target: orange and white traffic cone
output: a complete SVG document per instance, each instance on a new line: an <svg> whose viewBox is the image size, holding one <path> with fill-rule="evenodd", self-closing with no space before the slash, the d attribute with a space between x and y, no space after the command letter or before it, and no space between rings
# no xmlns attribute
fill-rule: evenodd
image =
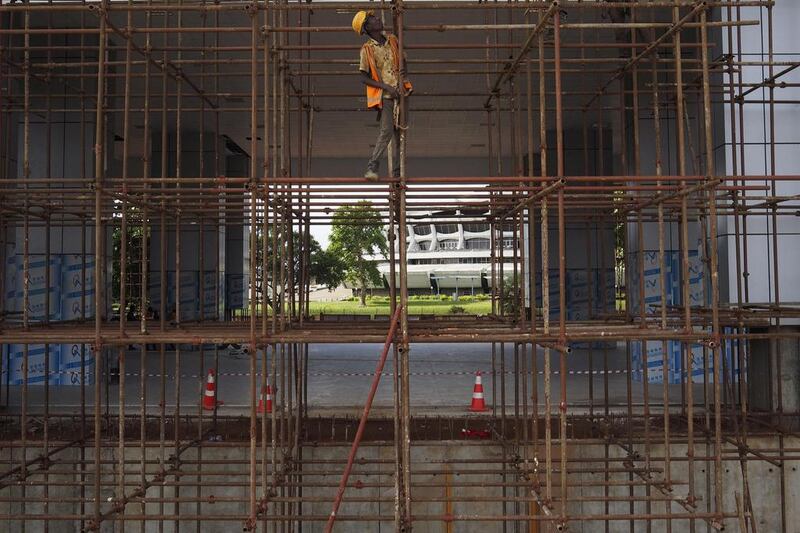
<svg viewBox="0 0 800 533"><path fill-rule="evenodd" d="M271 385L266 385L262 390L258 405L258 413L272 413L272 390Z"/></svg>
<svg viewBox="0 0 800 533"><path fill-rule="evenodd" d="M475 381L470 409L473 412L483 412L487 410L485 403L482 381L480 372L476 372Z"/></svg>
<svg viewBox="0 0 800 533"><path fill-rule="evenodd" d="M209 410L213 411L215 409L217 404L216 399L216 387L214 369L210 369L208 373L206 385L202 402L202 406L204 410Z"/></svg>

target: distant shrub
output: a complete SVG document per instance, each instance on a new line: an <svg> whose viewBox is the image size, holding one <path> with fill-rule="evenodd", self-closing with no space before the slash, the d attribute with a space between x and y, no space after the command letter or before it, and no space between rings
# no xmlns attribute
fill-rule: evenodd
<svg viewBox="0 0 800 533"><path fill-rule="evenodd" d="M449 308L449 313L452 314L466 314L466 309L462 306L454 305Z"/></svg>
<svg viewBox="0 0 800 533"><path fill-rule="evenodd" d="M488 294L481 293L473 295L467 295L459 296L458 300L464 302L477 302L486 301L490 300L490 296Z"/></svg>
<svg viewBox="0 0 800 533"><path fill-rule="evenodd" d="M469 295L459 296L458 300L462 302L466 302L468 303L486 301L489 299L487 295L481 294L475 295Z"/></svg>

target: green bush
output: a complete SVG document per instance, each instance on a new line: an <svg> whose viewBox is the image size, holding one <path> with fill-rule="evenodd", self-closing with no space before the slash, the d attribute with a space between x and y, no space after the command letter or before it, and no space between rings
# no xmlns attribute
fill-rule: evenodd
<svg viewBox="0 0 800 533"><path fill-rule="evenodd" d="M450 307L449 312L451 314L466 314L466 309L462 306L454 305Z"/></svg>
<svg viewBox="0 0 800 533"><path fill-rule="evenodd" d="M366 300L369 305L381 305L388 304L390 300L390 296L373 295L367 296Z"/></svg>
<svg viewBox="0 0 800 533"><path fill-rule="evenodd" d="M519 303L518 294L512 285L505 285L503 292L504 297L503 308L506 315L516 317L519 309Z"/></svg>
<svg viewBox="0 0 800 533"><path fill-rule="evenodd" d="M489 295L484 294L480 293L481 294L459 296L459 301L469 303L487 301L490 299Z"/></svg>
<svg viewBox="0 0 800 533"><path fill-rule="evenodd" d="M429 294L419 294L417 295L413 295L409 296L409 301L441 301L443 295Z"/></svg>

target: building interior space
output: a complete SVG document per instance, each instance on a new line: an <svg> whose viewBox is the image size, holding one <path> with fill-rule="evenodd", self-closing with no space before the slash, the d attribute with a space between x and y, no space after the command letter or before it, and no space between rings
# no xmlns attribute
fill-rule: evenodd
<svg viewBox="0 0 800 533"><path fill-rule="evenodd" d="M777 0L0 0L0 530L12 532L497 532L800 532L800 31L800 1ZM385 135L393 138L373 177L370 155ZM399 84L377 91L376 57ZM346 235L375 235L375 247L343 244Z"/></svg>

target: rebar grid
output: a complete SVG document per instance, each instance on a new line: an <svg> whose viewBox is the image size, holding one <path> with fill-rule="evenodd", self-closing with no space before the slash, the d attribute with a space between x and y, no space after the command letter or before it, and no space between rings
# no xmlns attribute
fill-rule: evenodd
<svg viewBox="0 0 800 533"><path fill-rule="evenodd" d="M246 530L294 531L334 520L318 504L332 503L355 425L352 418L309 414L310 343L382 343L394 325L380 317L336 321L309 312L311 226L330 225L335 208L368 198L388 228L390 312L400 311L393 343L393 408L366 425L367 449L391 448L391 458L357 458L336 522L385 522L401 532L432 522L451 532L455 523L478 521L532 531L626 526L632 530L736 529L756 532L761 517L751 497L748 470L769 465L780 479L781 530L790 532L785 461L800 460L796 443L797 412L783 408L782 345L800 333L780 326L800 318L797 304L779 298L778 226L797 212L797 195L784 193L800 176L777 174L775 112L793 101L776 95L799 62L775 59L771 0L614 2L540 1L505 3L431 2L137 1L14 2L0 5L0 252L5 267L8 235L22 236L22 311L2 311L0 344L22 346L22 383L4 381L0 517L15 529L70 526L90 531L131 526L203 529L208 521ZM315 160L317 115L361 111L360 93L329 90L325 80L352 77L357 44L318 42L317 36L350 31L348 25L315 26L315 15L359 10L366 5L384 15L409 58L409 77L440 76L447 82L401 99L400 178L321 176ZM409 316L407 239L416 219L432 223L487 223L491 234L490 316ZM411 404L413 343L491 343L492 411L490 416L428 418ZM464 113L486 128L485 176L407 176L415 131L406 128L409 108L416 113ZM81 315L70 321L31 314L31 260L51 261L51 228L70 228L80 236ZM201 399L208 367L225 376L219 345L248 346L247 403L235 414L203 410ZM79 344L79 406L62 406L50 385L49 357L44 357L42 396L29 384L30 345ZM238 224L244 228L250 252L247 306L231 314L221 300L225 281L219 255L203 243ZM748 228L765 223L771 228L768 264L775 284L772 301L750 301L748 254ZM659 270L660 305L646 303L644 233L655 226L658 265L676 251L681 297L667 305L665 267ZM583 235L590 303L588 316L568 317L568 252L576 235ZM770 116L766 171L754 175L746 164L745 108L762 105ZM234 113L248 125L246 170L227 176L220 122ZM65 175L51 156L55 122L79 124L79 175ZM200 271L200 294L214 290L214 311L186 321L181 314L181 271ZM776 373L768 407L751 405L748 374L759 345ZM735 293L720 298L720 220L734 240ZM766 31L769 57L753 60L741 45L742 28L755 25ZM475 451L474 458L421 459L412 452L453 443ZM158 317L126 318L127 302L149 307L152 275L158 275ZM593 274L624 266L625 306L601 278L596 288ZM691 253L697 249L704 281L701 302L690 305ZM129 233L141 230L140 279L127 275ZM622 381L610 381L609 355L615 344L626 349ZM595 246L622 227L622 258L611 257ZM581 148L566 154L565 120L581 122ZM635 350L647 355L648 347L661 346L661 364L633 369ZM470 23L425 23L425 13L466 12ZM579 349L588 359L587 381L576 381L567 364ZM681 354L679 383L668 385L668 342ZM181 239L199 237L197 263L182 265ZM715 146L715 122L727 113L731 132L726 147ZM259 413L259 396L268 384L276 393L272 413ZM642 148L642 117L652 118L653 154ZM45 163L32 156L32 131L47 142ZM113 320L111 267L117 262L119 316ZM485 77L482 90L460 90L459 79ZM608 169L603 147L616 143L621 158ZM754 67L767 72L762 82L745 83L743 72ZM181 387L197 387L198 403L182 405ZM733 167L719 172L716 151L729 152ZM168 272L175 272L174 309L168 309ZM121 234L119 256L108 255L111 232ZM187 374L180 366L190 358L199 359L199 374ZM199 151L184 150L187 133L198 137ZM340 451L334 459L319 459L317 447ZM569 172L570 157L581 157L583 172ZM592 91L578 86L584 75L599 83ZM456 512L455 507L481 503L481 512ZM44 309L49 310L51 278L44 281ZM702 355L695 383L693 355L697 345ZM214 264L212 288L205 286L208 261ZM126 357L138 354L139 369L126 367ZM225 449L243 451L239 458L220 458ZM608 140L602 126L614 123L618 131ZM110 375L122 376L110 399ZM613 387L624 388L624 401L613 400ZM578 390L589 398L578 402L567 393ZM250 87L228 91L231 79ZM649 382L657 367L663 383ZM478 33L479 44L461 37Z"/></svg>

